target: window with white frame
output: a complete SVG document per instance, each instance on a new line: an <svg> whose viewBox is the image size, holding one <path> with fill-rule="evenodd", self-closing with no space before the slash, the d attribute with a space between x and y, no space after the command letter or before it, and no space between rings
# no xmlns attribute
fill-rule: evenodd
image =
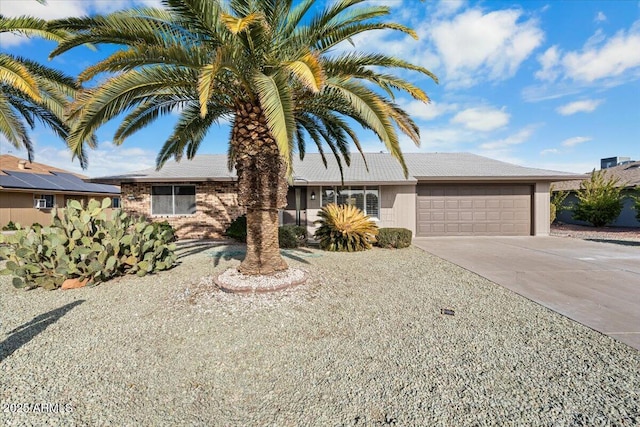
<svg viewBox="0 0 640 427"><path fill-rule="evenodd" d="M111 207L115 209L119 209L120 208L120 204L121 202L120 197L112 197L111 200Z"/></svg>
<svg viewBox="0 0 640 427"><path fill-rule="evenodd" d="M165 186L152 186L151 209L153 215L192 215L196 213L195 185L167 185Z"/></svg>
<svg viewBox="0 0 640 427"><path fill-rule="evenodd" d="M41 209L51 209L55 207L55 195L51 194L35 194L34 197L34 207Z"/></svg>
<svg viewBox="0 0 640 427"><path fill-rule="evenodd" d="M375 219L379 219L379 187L351 186L346 187L322 187L321 191L322 199L322 207L330 203L353 205L364 212L368 216Z"/></svg>

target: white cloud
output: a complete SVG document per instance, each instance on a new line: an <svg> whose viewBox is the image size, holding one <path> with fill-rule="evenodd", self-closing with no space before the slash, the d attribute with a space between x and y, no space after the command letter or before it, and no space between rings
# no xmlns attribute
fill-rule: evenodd
<svg viewBox="0 0 640 427"><path fill-rule="evenodd" d="M434 119L446 113L454 111L458 108L456 104L438 103L434 101L427 104L422 101L401 99L397 102L404 110L408 112L411 117L415 119L428 120Z"/></svg>
<svg viewBox="0 0 640 427"><path fill-rule="evenodd" d="M544 156L548 154L556 154L560 152L559 150L554 148L555 149L545 149L540 152L540 155Z"/></svg>
<svg viewBox="0 0 640 427"><path fill-rule="evenodd" d="M532 19L521 22L522 12L514 9L494 11L485 14L479 9L470 9L456 16L453 20L436 22L429 32L444 64L447 84L460 87L470 87L485 79L497 81L513 76L521 64L543 40L543 33L538 27L538 22Z"/></svg>
<svg viewBox="0 0 640 427"><path fill-rule="evenodd" d="M535 77L540 80L549 81L553 81L557 79L561 72L561 69L559 65L560 54L557 46L553 46L546 50L543 54L538 56L538 60L542 67L541 69L535 73Z"/></svg>
<svg viewBox="0 0 640 427"><path fill-rule="evenodd" d="M604 43L584 49L580 52L569 52L563 58L562 62L567 76L572 79L590 83L595 81L620 75L628 70L640 68L640 21L627 33L621 31Z"/></svg>
<svg viewBox="0 0 640 427"><path fill-rule="evenodd" d="M590 137L576 136L578 137L574 137L566 139L560 144L565 147L573 147L588 141L592 140L592 138Z"/></svg>
<svg viewBox="0 0 640 427"><path fill-rule="evenodd" d="M536 78L547 81L554 81L560 77L582 83L589 84L599 81L610 81L627 73L633 72L640 73L640 21L636 21L626 33L623 29L608 39L601 30L596 31L593 36L588 39L581 50L561 53L556 46L551 47L542 55L538 59L542 68L535 74Z"/></svg>
<svg viewBox="0 0 640 427"><path fill-rule="evenodd" d="M509 121L510 115L501 110L496 109L489 107L480 107L476 108L470 108L462 111L457 114L451 119L451 123L461 124L468 129L480 131L491 131L505 126Z"/></svg>
<svg viewBox="0 0 640 427"><path fill-rule="evenodd" d="M439 15L448 16L453 14L463 7L467 2L464 0L440 0L438 3L437 8L435 13Z"/></svg>
<svg viewBox="0 0 640 427"><path fill-rule="evenodd" d="M582 100L569 103L557 108L556 111L560 114L566 116L578 113L579 112L593 112L602 102L602 100Z"/></svg>
<svg viewBox="0 0 640 427"><path fill-rule="evenodd" d="M599 11L594 19L595 22L602 22L607 20L607 18L605 14L601 11Z"/></svg>
<svg viewBox="0 0 640 427"><path fill-rule="evenodd" d="M509 136L505 138L498 140L487 142L480 145L480 148L484 150L499 150L507 148L512 146L521 144L527 141L533 134L535 130L535 126L528 126Z"/></svg>
<svg viewBox="0 0 640 427"><path fill-rule="evenodd" d="M116 146L109 142L101 142L96 150L87 150L89 163L88 168L83 171L77 159L73 160L70 151L64 147L63 143L55 145L40 145L35 137L31 135L35 145L34 154L34 161L67 170L71 172L93 177L113 175L154 167L156 155L153 151L129 145L121 146ZM26 151L22 149L17 149L4 141L0 141L0 155L9 153L17 157L27 158Z"/></svg>

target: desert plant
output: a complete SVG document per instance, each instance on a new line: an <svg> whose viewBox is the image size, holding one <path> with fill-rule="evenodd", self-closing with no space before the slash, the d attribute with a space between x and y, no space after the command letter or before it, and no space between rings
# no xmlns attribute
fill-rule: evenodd
<svg viewBox="0 0 640 427"><path fill-rule="evenodd" d="M241 215L232 221L226 230L225 235L234 239L241 242L246 242L247 232L247 224L246 215Z"/></svg>
<svg viewBox="0 0 640 427"><path fill-rule="evenodd" d="M19 224L16 224L12 221L10 221L6 224L8 225L3 226L2 229L4 231L13 231L18 230L19 226Z"/></svg>
<svg viewBox="0 0 640 427"><path fill-rule="evenodd" d="M397 248L397 249L409 247L411 244L412 238L412 234L410 230L405 228L379 228L379 232L377 238L377 246L385 248Z"/></svg>
<svg viewBox="0 0 640 427"><path fill-rule="evenodd" d="M352 205L339 205L331 203L325 206L319 212L320 219L314 222L320 227L316 230L314 237L319 240L320 248L331 251L345 251L349 252L366 250L371 248L372 244L375 243L378 232L378 228L376 224L358 208Z"/></svg>
<svg viewBox="0 0 640 427"><path fill-rule="evenodd" d="M171 242L177 241L178 239L175 230L171 224L168 221L164 220L166 221L156 222L152 222L150 221L152 226L154 227L154 232L155 234L159 234L165 231L170 231L173 237L172 236Z"/></svg>
<svg viewBox="0 0 640 427"><path fill-rule="evenodd" d="M633 201L633 207L636 213L635 217L639 222L640 220L640 186L639 186L635 188L635 194L631 195L631 197Z"/></svg>
<svg viewBox="0 0 640 427"><path fill-rule="evenodd" d="M550 203L550 222L553 223L559 214L563 211L570 209L564 205L564 202L570 192L564 191L555 190L552 185L550 189L551 194Z"/></svg>
<svg viewBox="0 0 640 427"><path fill-rule="evenodd" d="M37 230L32 228L20 229L12 236L0 236L0 256L8 259L6 267L0 274L14 274L13 283L16 287L58 289L67 278L88 279L89 284L97 284L119 275L135 273L141 276L172 267L176 263L175 245L168 243L174 238L171 230L160 230L142 219L131 217L127 213L117 210L112 213L112 218L107 221L105 209L109 207L110 200L106 199L101 203L92 199L85 209L78 201L70 201L65 209L52 211L53 225Z"/></svg>
<svg viewBox="0 0 640 427"><path fill-rule="evenodd" d="M306 243L307 237L307 231L305 227L294 225L286 225L279 227L279 248L296 248L302 246Z"/></svg>
<svg viewBox="0 0 640 427"><path fill-rule="evenodd" d="M323 1L317 0L164 0L163 9L139 8L116 11L110 14L68 18L49 23L50 28L69 30L73 35L64 38L51 55L56 56L70 49L88 44L114 46L107 58L86 68L79 76L80 82L97 81L97 85L82 93L68 112L73 124L68 141L75 156L81 154L85 143L100 127L113 119L121 121L112 142L118 145L133 134L161 118L177 112L179 118L156 159L158 169L169 159L192 158L208 140L205 136L212 125L226 119L232 123L229 145L230 166L235 166L237 181L237 204L247 210L247 254L238 268L243 274L260 275L288 269L274 243L278 236L278 210L286 206L288 179L293 177L293 152L304 155L306 142L315 143L324 160L327 145L335 156L342 172L343 160L349 166L352 147L363 153L359 139L353 130L354 123L372 131L402 166L405 177L409 174L401 151L400 132L419 145L419 127L396 100L405 93L417 101L428 102L427 93L405 78L409 69L418 78L435 76L423 67L385 53L340 49L344 43L379 30L388 29L417 38L417 33L403 25L386 21L391 9L378 1L366 5L360 0Z"/></svg>
<svg viewBox="0 0 640 427"><path fill-rule="evenodd" d="M619 215L623 208L622 197L622 186L619 185L619 179L612 177L607 177L604 171L597 171L593 170L590 178L581 182L580 189L577 194L578 202L573 208L573 218L591 223L596 227L601 227L615 220Z"/></svg>

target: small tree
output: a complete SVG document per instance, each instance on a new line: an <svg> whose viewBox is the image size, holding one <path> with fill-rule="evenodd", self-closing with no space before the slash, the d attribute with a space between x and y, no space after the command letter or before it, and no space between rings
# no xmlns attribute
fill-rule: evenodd
<svg viewBox="0 0 640 427"><path fill-rule="evenodd" d="M586 221L592 224L596 227L601 227L615 220L621 212L623 207L620 180L613 177L607 177L603 171L597 171L593 170L590 178L581 182L580 189L577 194L578 202L573 209L573 218L579 220Z"/></svg>
<svg viewBox="0 0 640 427"><path fill-rule="evenodd" d="M550 222L553 223L559 214L563 211L568 209L568 207L564 205L564 202L570 192L564 191L555 190L551 185L550 192L551 190L550 209Z"/></svg>
<svg viewBox="0 0 640 427"><path fill-rule="evenodd" d="M640 186L639 186L635 188L636 192L636 194L635 195L631 195L631 197L634 201L633 209L634 208L636 212L636 218L639 222L640 220Z"/></svg>

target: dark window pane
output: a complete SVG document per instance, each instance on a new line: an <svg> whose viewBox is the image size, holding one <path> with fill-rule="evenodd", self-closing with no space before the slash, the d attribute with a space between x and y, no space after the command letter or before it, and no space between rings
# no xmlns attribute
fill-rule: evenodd
<svg viewBox="0 0 640 427"><path fill-rule="evenodd" d="M337 192L336 203L339 205L348 204L349 200L349 191L348 187L341 187Z"/></svg>
<svg viewBox="0 0 640 427"><path fill-rule="evenodd" d="M370 217L375 218L379 218L379 190L376 188L367 188L366 195L366 212Z"/></svg>
<svg viewBox="0 0 640 427"><path fill-rule="evenodd" d="M331 203L335 203L335 188L331 187L323 187L322 190L322 206L326 206L326 205Z"/></svg>
<svg viewBox="0 0 640 427"><path fill-rule="evenodd" d="M349 205L355 205L356 207L364 212L365 211L364 196L364 187L351 187L350 190Z"/></svg>
<svg viewBox="0 0 640 427"><path fill-rule="evenodd" d="M119 197L115 197L113 198L112 199L112 208L116 209L120 208L120 199Z"/></svg>
<svg viewBox="0 0 640 427"><path fill-rule="evenodd" d="M172 203L173 205L172 186L152 186L152 215L171 215L174 213Z"/></svg>
<svg viewBox="0 0 640 427"><path fill-rule="evenodd" d="M195 214L196 210L195 190L195 186L174 186L175 196L175 206L174 213L178 215Z"/></svg>

